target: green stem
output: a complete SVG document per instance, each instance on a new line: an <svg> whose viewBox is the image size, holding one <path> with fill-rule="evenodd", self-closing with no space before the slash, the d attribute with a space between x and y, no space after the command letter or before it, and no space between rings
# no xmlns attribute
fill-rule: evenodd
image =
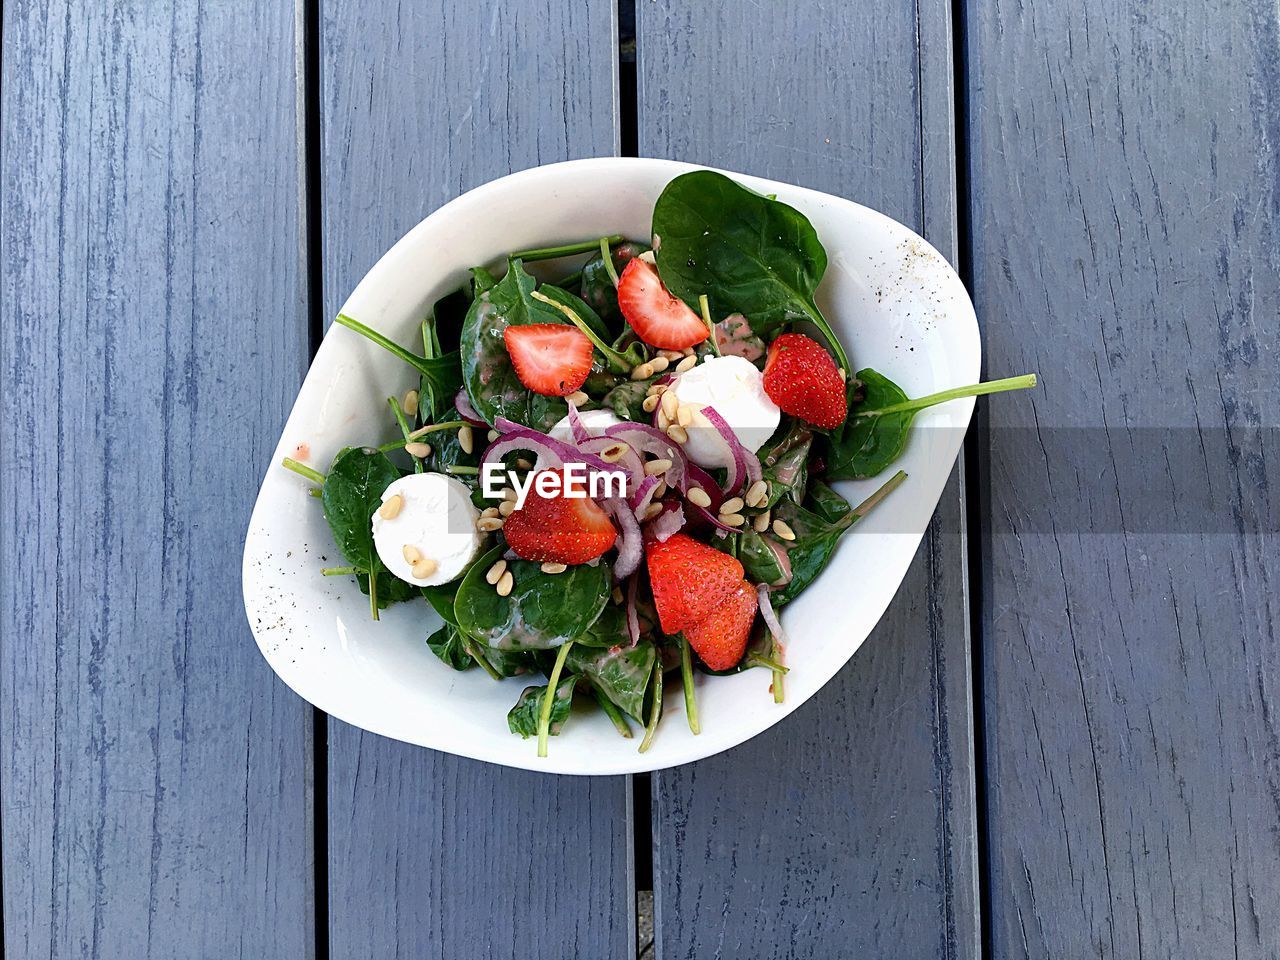
<svg viewBox="0 0 1280 960"><path fill-rule="evenodd" d="M446 465L445 472L451 475L464 476L476 476L479 472L479 468L475 467L460 465Z"/></svg>
<svg viewBox="0 0 1280 960"><path fill-rule="evenodd" d="M838 367L848 376L850 372L849 361L842 345L827 321L815 307L805 302L804 308L810 319L823 335L835 356Z"/></svg>
<svg viewBox="0 0 1280 960"><path fill-rule="evenodd" d="M538 728L538 756L544 759L548 754L548 742L551 713L561 673L568 653L575 641L570 640L562 645L558 652L540 708Z"/></svg>
<svg viewBox="0 0 1280 960"><path fill-rule="evenodd" d="M422 427L412 431L406 438L380 445L377 449L381 452L387 452L403 448L407 442L412 442L431 433L444 430L457 429L468 425L467 421L461 420L446 421Z"/></svg>
<svg viewBox="0 0 1280 960"><path fill-rule="evenodd" d="M859 418L867 418L914 411L959 398L984 395L1014 390L1032 388L1037 385L1037 374L1029 374L1021 376L1007 378L954 388L878 409L856 411L855 416Z"/></svg>
<svg viewBox="0 0 1280 960"><path fill-rule="evenodd" d="M326 479L325 475L302 463L292 458L286 457L282 461L282 466L296 473L313 482L323 486Z"/></svg>
<svg viewBox="0 0 1280 960"><path fill-rule="evenodd" d="M629 739L633 738L633 734L625 716L619 708L597 687L593 685L592 690L594 695L602 709L609 718L622 737Z"/></svg>
<svg viewBox="0 0 1280 960"><path fill-rule="evenodd" d="M847 516L850 518L849 522L863 517L889 494L906 480L907 476L906 471L899 470L867 498L851 510Z"/></svg>
<svg viewBox="0 0 1280 960"><path fill-rule="evenodd" d="M464 649L472 658L493 680L498 681L503 679L500 673L480 654L475 650L469 639L465 638L462 640Z"/></svg>
<svg viewBox="0 0 1280 960"><path fill-rule="evenodd" d="M616 289L619 284L620 280L612 260L609 238L601 238L599 242L599 247L605 269Z"/></svg>
<svg viewBox="0 0 1280 960"><path fill-rule="evenodd" d="M663 686L663 676L661 656L655 661L654 672L654 695L649 718L645 728L645 734L637 752L644 753L649 749L655 734L662 712Z"/></svg>
<svg viewBox="0 0 1280 960"><path fill-rule="evenodd" d="M723 355L719 347L714 323L711 316L709 305L709 300L706 294L699 295L699 305L703 321L707 327L709 332L709 340L712 352L718 357Z"/></svg>
<svg viewBox="0 0 1280 960"><path fill-rule="evenodd" d="M372 557L370 572L368 576L370 605L372 617L373 621L380 621L380 616L377 601L377 577L379 562L376 552Z"/></svg>
<svg viewBox="0 0 1280 960"><path fill-rule="evenodd" d="M784 680L786 669L781 663L781 659L777 656L778 652L777 638L769 631L771 659L775 662L771 668L772 680L772 691L774 703L780 704L784 702Z"/></svg>
<svg viewBox="0 0 1280 960"><path fill-rule="evenodd" d="M398 400L394 395L387 399L403 435L403 444L407 445L410 441L411 429ZM423 466L420 458L411 455L415 473L423 473Z"/></svg>
<svg viewBox="0 0 1280 960"><path fill-rule="evenodd" d="M312 487L308 489L308 495L315 498L323 498L323 492L320 488Z"/></svg>
<svg viewBox="0 0 1280 960"><path fill-rule="evenodd" d="M355 575L360 572L353 566L341 566L337 567L322 568L321 572L323 576L338 576Z"/></svg>
<svg viewBox="0 0 1280 960"><path fill-rule="evenodd" d="M570 289L572 285L579 282L583 275L583 270L577 270L556 281L555 285L563 289Z"/></svg>
<svg viewBox="0 0 1280 960"><path fill-rule="evenodd" d="M411 365L429 377L434 376L427 365L426 358L414 354L375 330L344 314L338 314L334 321L348 328L377 344Z"/></svg>
<svg viewBox="0 0 1280 960"><path fill-rule="evenodd" d="M564 245L523 250L514 252L508 255L508 260L538 261L594 251L601 241L594 239ZM623 238L620 234L604 238L610 245L622 242Z"/></svg>
<svg viewBox="0 0 1280 960"><path fill-rule="evenodd" d="M597 349L603 354L614 373L630 373L631 365L627 362L624 356L602 341L595 333L577 314L573 309L548 297L539 291L533 290L530 295L534 298L555 308L564 314L576 328L586 335L593 345Z"/></svg>
<svg viewBox="0 0 1280 960"><path fill-rule="evenodd" d="M690 729L694 735L700 734L700 727L693 681L692 659L689 642L681 632L681 675L686 714Z"/></svg>

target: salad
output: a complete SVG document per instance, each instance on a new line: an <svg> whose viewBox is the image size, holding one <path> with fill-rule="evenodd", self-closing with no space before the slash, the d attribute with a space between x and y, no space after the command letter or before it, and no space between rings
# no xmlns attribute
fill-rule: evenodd
<svg viewBox="0 0 1280 960"><path fill-rule="evenodd" d="M955 398L1035 386L1035 375L967 386L912 400L881 372L856 370L814 299L828 260L814 228L800 211L712 171L694 171L671 180L655 203L651 245L617 236L510 253L500 273L476 266L464 286L435 303L411 349L342 314L336 321L396 355L419 372L417 388L386 400L394 440L341 450L326 473L290 458L283 465L309 480L347 565L322 570L325 576L350 576L368 597L372 616L393 603L429 604L445 622L425 643L449 668L532 679L507 714L512 733L536 738L539 757L569 718L573 701L594 701L624 738L642 728L641 752L653 743L668 688L678 679L692 733L700 732L694 676L768 670L773 700L783 702L787 643L777 612L814 582L852 526L907 479L899 470L859 505L846 502L832 482L884 475L903 451L918 411Z"/></svg>

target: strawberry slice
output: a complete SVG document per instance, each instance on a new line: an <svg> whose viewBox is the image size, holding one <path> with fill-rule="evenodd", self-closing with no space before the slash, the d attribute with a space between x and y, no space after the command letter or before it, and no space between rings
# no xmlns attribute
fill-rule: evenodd
<svg viewBox="0 0 1280 960"><path fill-rule="evenodd" d="M661 349L683 350L708 338L708 329L700 316L681 300L673 296L663 284L655 266L644 259L636 257L629 262L620 277L617 291L619 307L626 321L644 342Z"/></svg>
<svg viewBox="0 0 1280 960"><path fill-rule="evenodd" d="M664 542L651 542L646 545L646 558L655 604L663 632L673 634L700 620L734 591L743 579L743 566L737 559L703 544L684 534L675 534Z"/></svg>
<svg viewBox="0 0 1280 960"><path fill-rule="evenodd" d="M550 396L565 396L579 390L592 369L592 344L588 337L573 326L549 323L507 326L503 332L504 342L517 376L522 384L535 393Z"/></svg>
<svg viewBox="0 0 1280 960"><path fill-rule="evenodd" d="M614 545L617 536L615 528L602 508L588 497L566 497L562 493L549 497L539 494L535 477L522 506L507 517L502 530L511 549L522 558L530 561L581 564L598 558ZM559 489L564 490L564 475L561 469L561 483Z"/></svg>
<svg viewBox="0 0 1280 960"><path fill-rule="evenodd" d="M788 333L780 336L770 345L763 376L763 387L766 393L781 410L820 428L832 429L844 422L847 416L846 384L831 355L815 340L800 334Z"/></svg>
<svg viewBox="0 0 1280 960"><path fill-rule="evenodd" d="M737 665L745 652L757 610L757 591L745 580L705 618L693 625L685 627L683 632L691 647L711 670L727 670Z"/></svg>

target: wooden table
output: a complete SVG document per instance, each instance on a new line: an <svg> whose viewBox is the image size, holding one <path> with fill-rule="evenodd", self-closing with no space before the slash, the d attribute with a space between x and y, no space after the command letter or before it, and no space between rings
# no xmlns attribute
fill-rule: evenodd
<svg viewBox="0 0 1280 960"><path fill-rule="evenodd" d="M0 85L0 375L3 379L0 503L0 773L5 958L628 958L636 952L636 892L652 889L659 958L1277 957L1280 949L1280 761L1276 427L1280 405L1280 14L1265 0L1178 3L838 0L411 0L6 0ZM565 779L503 769L387 741L323 716L285 689L258 654L240 610L239 555L248 512L278 431L329 317L378 255L431 210L478 183L533 164L619 152L686 159L796 182L860 200L921 231L962 269L979 309L990 376L1040 370L1042 388L984 405L914 566L882 625L836 679L797 714L745 747L649 778Z"/></svg>

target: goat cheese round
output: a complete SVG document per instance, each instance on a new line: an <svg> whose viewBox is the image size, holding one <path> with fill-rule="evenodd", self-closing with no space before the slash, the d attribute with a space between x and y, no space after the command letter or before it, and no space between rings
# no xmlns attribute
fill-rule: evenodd
<svg viewBox="0 0 1280 960"><path fill-rule="evenodd" d="M610 410L604 408L578 412L583 425L591 436L602 436L607 428L623 422ZM573 443L573 437L568 415L556 423L548 432L548 436L566 443Z"/></svg>
<svg viewBox="0 0 1280 960"><path fill-rule="evenodd" d="M681 375L669 387L680 404L693 408L694 413L684 450L691 460L705 468L726 468L733 462L729 445L700 411L710 405L727 423L739 441L748 451L756 452L779 427L780 410L764 391L762 373L753 363L740 356L710 357Z"/></svg>
<svg viewBox="0 0 1280 960"><path fill-rule="evenodd" d="M386 568L397 577L416 586L432 586L446 583L458 577L479 552L485 536L475 528L480 514L471 501L469 489L457 479L441 473L422 473L405 476L389 485L381 496L384 505L397 496L402 497L398 512L389 517L384 517L385 507L374 513L372 520L373 539L379 557ZM413 571L420 558L436 563L435 569L424 578L415 577Z"/></svg>

